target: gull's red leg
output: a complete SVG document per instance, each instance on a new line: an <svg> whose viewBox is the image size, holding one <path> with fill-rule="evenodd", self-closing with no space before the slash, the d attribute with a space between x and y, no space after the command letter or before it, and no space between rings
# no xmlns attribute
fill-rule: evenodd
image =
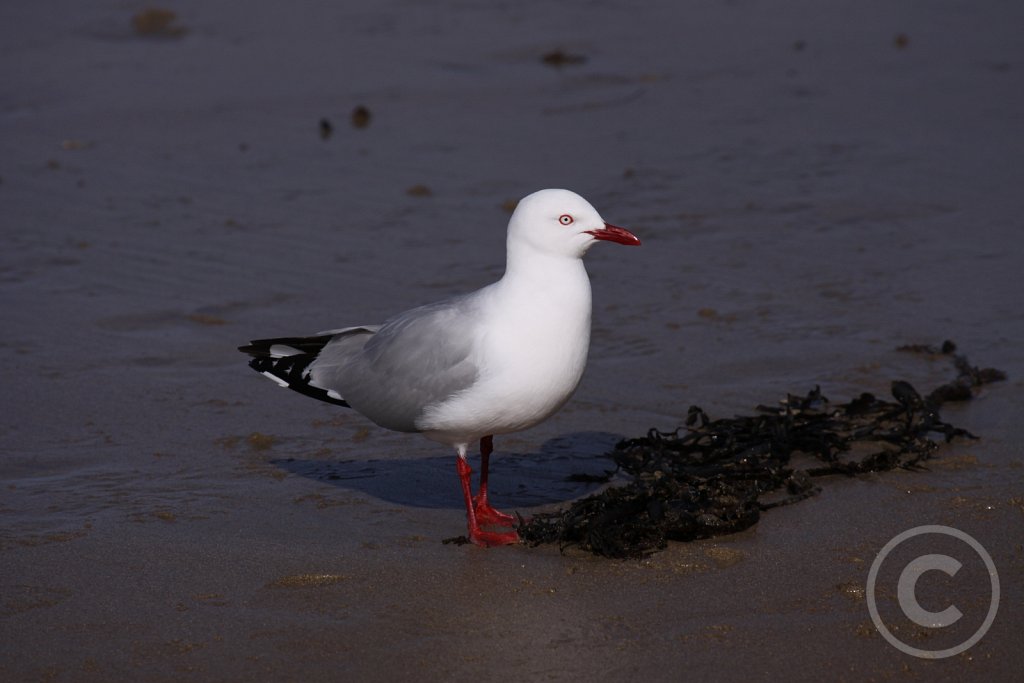
<svg viewBox="0 0 1024 683"><path fill-rule="evenodd" d="M515 531L505 532L495 532L483 531L480 527L471 490L471 483L470 479L472 470L465 458L465 454L460 453L457 458L457 469L460 479L467 510L468 533L471 542L481 546L487 547L511 544L519 541L518 535Z"/></svg>
<svg viewBox="0 0 1024 683"><path fill-rule="evenodd" d="M480 442L481 458L481 467L480 484L478 493L473 499L474 512L479 523L486 524L493 524L503 526L513 526L516 520L513 516L499 511L491 506L488 499L488 483L489 457L493 450L493 435L489 435L482 438Z"/></svg>

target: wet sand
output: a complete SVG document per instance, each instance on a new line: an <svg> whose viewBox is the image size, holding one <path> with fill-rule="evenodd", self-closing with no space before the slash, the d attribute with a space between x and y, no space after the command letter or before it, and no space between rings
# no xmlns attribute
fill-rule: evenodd
<svg viewBox="0 0 1024 683"><path fill-rule="evenodd" d="M1012 3L940 3L906 3L718 2L684 9L671 2L482 7L388 2L360 11L321 1L254 10L246 3L176 3L178 32L140 36L130 21L143 5L55 3L0 9L0 180L3 409L0 413L0 679L14 681L315 680L566 680L679 679L1010 680L1020 672L1024 565L1024 308L1021 293L1024 121L1022 10ZM389 313L485 284L502 273L507 202L548 185L572 188L645 241L641 249L594 248L587 259L596 298L590 366L578 394L557 416L530 431L497 440L492 482L495 505L529 515L595 490L564 476L609 467L600 454L619 437L678 427L691 403L722 417L814 387L840 401L904 378L927 390L951 377L947 364L894 352L896 345L954 339L974 362L1004 369L1011 379L942 414L983 439L944 446L929 470L826 481L821 496L767 513L753 530L711 541L674 545L644 561L614 561L550 547L485 549L441 544L465 527L452 455L422 438L383 432L354 414L280 390L250 371L235 347L251 338L376 322ZM911 657L888 645L871 623L864 592L873 557L896 534L922 524L945 524L970 533L992 555L1003 589L998 614L986 636L966 653L934 662ZM989 596L986 578L967 565L958 578L922 581L922 603L934 611L955 603L966 616L949 630L915 627L895 607L898 568L880 576L879 601L887 623L916 647L943 647L978 628ZM556 49L586 59L552 66L541 58ZM349 120L358 105L372 114L362 129ZM938 541L919 552L958 552Z"/></svg>

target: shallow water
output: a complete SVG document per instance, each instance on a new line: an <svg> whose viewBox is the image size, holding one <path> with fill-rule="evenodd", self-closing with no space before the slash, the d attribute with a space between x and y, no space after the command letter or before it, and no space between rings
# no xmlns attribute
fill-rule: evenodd
<svg viewBox="0 0 1024 683"><path fill-rule="evenodd" d="M0 294L5 392L0 425L0 672L9 680L334 679L340 665L355 678L386 679L421 672L452 678L579 678L786 675L809 679L826 666L840 678L1007 678L1020 667L1022 431L1024 308L1020 291L1024 170L1021 10L1011 3L813 3L719 2L694 8L658 1L643 11L615 2L484 7L388 2L367 11L308 1L301 9L176 3L184 37L135 36L126 6L0 9L0 61L6 93L0 100ZM250 338L377 322L390 313L488 283L502 273L506 203L545 186L569 186L645 242L639 250L600 245L587 256L596 301L590 365L577 395L557 416L532 430L498 440L492 480L497 505L527 512L593 491L563 476L608 466L598 455L613 439L677 426L691 403L725 416L816 385L837 401L905 377L924 389L949 378L948 366L894 352L899 344L954 339L974 362L1004 369L1011 378L943 416L983 437L942 451L951 466L831 483L812 501L769 513L753 530L712 542L677 545L643 563L610 562L549 548L482 550L439 543L464 529L452 458L434 443L380 430L353 414L277 389L248 370L234 347ZM877 549L911 525L942 523L969 531L991 552L1004 584L1000 613L986 637L964 655L935 663L909 658L877 636L859 592ZM582 64L548 67L540 57L555 48L587 57ZM969 581L955 589L961 607L979 602L979 587ZM347 118L357 104L372 111L368 128L352 128ZM322 117L334 124L328 140L318 134Z"/></svg>

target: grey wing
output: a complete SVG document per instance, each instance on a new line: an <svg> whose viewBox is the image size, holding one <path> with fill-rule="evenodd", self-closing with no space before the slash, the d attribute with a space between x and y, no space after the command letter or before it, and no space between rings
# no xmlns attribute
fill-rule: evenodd
<svg viewBox="0 0 1024 683"><path fill-rule="evenodd" d="M478 376L478 368L472 356L473 338L466 330L476 310L472 297L461 297L410 310L388 321L368 339L363 335L344 335L326 345L310 368L311 376L316 385L336 389L353 408L383 427L401 431L418 431L416 423L427 407L441 402L472 385Z"/></svg>

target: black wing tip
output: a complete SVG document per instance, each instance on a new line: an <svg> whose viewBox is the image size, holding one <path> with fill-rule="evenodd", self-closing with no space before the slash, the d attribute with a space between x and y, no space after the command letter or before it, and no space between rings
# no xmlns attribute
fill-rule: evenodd
<svg viewBox="0 0 1024 683"><path fill-rule="evenodd" d="M269 356L269 347L260 346L254 341L248 344L237 347L238 351L254 356Z"/></svg>
<svg viewBox="0 0 1024 683"><path fill-rule="evenodd" d="M257 357L272 357L271 349L274 345L291 347L300 353L315 356L335 335L327 334L304 337L285 337L251 340L248 344L237 347L239 351Z"/></svg>
<svg viewBox="0 0 1024 683"><path fill-rule="evenodd" d="M248 364L253 369L261 373L269 373L279 377L284 380L288 381L290 379L286 376L281 376L274 372L274 360L273 358L262 356L251 358Z"/></svg>
<svg viewBox="0 0 1024 683"><path fill-rule="evenodd" d="M252 340L247 344L237 347L239 351L257 357L266 357L268 358L272 356L271 351L272 346L279 344L289 345L289 342L301 341L301 338L271 338L269 339L260 339Z"/></svg>
<svg viewBox="0 0 1024 683"><path fill-rule="evenodd" d="M315 359L315 354L299 354L278 358L272 357L269 351L271 343L280 343L285 340L258 340L238 348L254 356L249 362L249 366L254 370L273 379L287 388L315 399L343 407L350 407L349 403L343 399L333 396L325 389L311 385L305 371L306 367Z"/></svg>

